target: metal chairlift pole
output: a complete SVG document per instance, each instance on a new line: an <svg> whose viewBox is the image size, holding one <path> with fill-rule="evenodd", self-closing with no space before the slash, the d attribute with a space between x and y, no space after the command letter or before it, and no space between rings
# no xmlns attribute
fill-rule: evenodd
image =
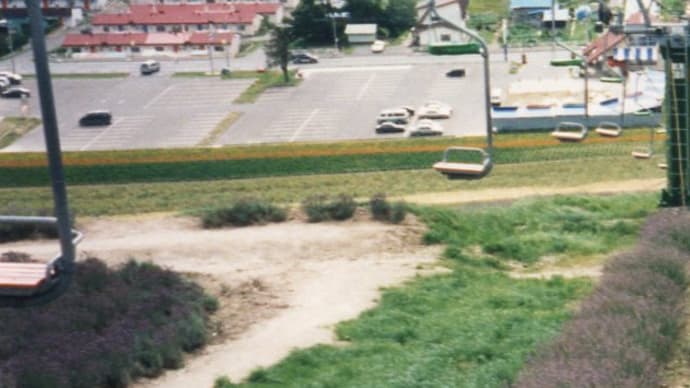
<svg viewBox="0 0 690 388"><path fill-rule="evenodd" d="M588 102L589 98L588 75L588 64L587 59L581 54L566 45L560 41L556 40L556 44L565 49L569 51L579 59L582 61L581 68L583 69L584 73L585 86L584 91L584 97L585 125L587 127L589 127L589 115Z"/></svg>
<svg viewBox="0 0 690 388"><path fill-rule="evenodd" d="M58 232L63 260L61 270L65 281L61 282L61 287L67 288L74 270L75 249L73 245L66 188L65 183L55 107L50 73L48 63L45 42L44 23L40 7L39 0L26 0L30 20L31 38L37 82L39 92L42 117L53 193L55 215L57 219Z"/></svg>
<svg viewBox="0 0 690 388"><path fill-rule="evenodd" d="M479 43L481 47L481 56L483 57L484 71L484 88L485 110L486 122L487 144L487 150L490 155L492 155L493 142L492 137L492 131L491 102L490 79L490 64L489 51L485 41L475 32L459 25L454 25Z"/></svg>

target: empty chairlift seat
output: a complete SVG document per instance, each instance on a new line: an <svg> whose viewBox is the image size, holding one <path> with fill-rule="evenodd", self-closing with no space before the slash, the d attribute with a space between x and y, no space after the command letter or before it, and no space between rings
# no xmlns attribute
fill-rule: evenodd
<svg viewBox="0 0 690 388"><path fill-rule="evenodd" d="M585 139L587 135L588 131L587 127L581 123L571 122L561 122L551 134L554 137L560 141L567 142L579 142Z"/></svg>
<svg viewBox="0 0 690 388"><path fill-rule="evenodd" d="M606 137L617 137L621 135L622 129L620 125L616 123L612 122L608 122L604 121L606 122L601 122L595 130L599 135Z"/></svg>
<svg viewBox="0 0 690 388"><path fill-rule="evenodd" d="M450 179L478 179L487 175L491 170L493 165L490 154L483 149L471 147L449 147L444 152L442 160L433 165L433 169L445 175Z"/></svg>
<svg viewBox="0 0 690 388"><path fill-rule="evenodd" d="M63 275L62 270L63 259L62 255L58 255L48 262L0 262L0 296L5 297L30 297L46 293L58 283L60 282ZM22 217L0 216L0 224L31 224L56 225L57 221L51 217ZM77 244L82 238L82 233L72 230L72 243Z"/></svg>
<svg viewBox="0 0 690 388"><path fill-rule="evenodd" d="M636 159L649 159L653 156L653 152L650 147L638 147L640 148L635 148L631 153L632 156Z"/></svg>

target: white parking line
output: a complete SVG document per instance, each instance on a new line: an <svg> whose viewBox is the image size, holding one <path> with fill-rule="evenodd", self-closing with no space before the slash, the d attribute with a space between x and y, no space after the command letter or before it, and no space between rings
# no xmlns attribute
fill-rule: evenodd
<svg viewBox="0 0 690 388"><path fill-rule="evenodd" d="M87 144L80 148L80 151L84 151L99 139L106 133L111 129L114 127L123 120L125 119L123 118L119 118L104 131L95 137L89 142Z"/></svg>
<svg viewBox="0 0 690 388"><path fill-rule="evenodd" d="M362 86L357 95L356 100L361 100L369 87L369 86L373 81L376 77L376 73L372 73L369 78L363 86Z"/></svg>
<svg viewBox="0 0 690 388"><path fill-rule="evenodd" d="M295 132L292 137L291 136L290 142L294 142L295 140L309 123L312 119L319 111L319 109L314 109L310 114Z"/></svg>
<svg viewBox="0 0 690 388"><path fill-rule="evenodd" d="M165 89L160 93L148 102L143 108L144 109L146 109L155 103L162 97L171 89L176 85L171 85Z"/></svg>

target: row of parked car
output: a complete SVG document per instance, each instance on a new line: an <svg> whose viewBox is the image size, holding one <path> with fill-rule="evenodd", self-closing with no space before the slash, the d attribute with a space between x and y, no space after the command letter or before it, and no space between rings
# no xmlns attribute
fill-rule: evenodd
<svg viewBox="0 0 690 388"><path fill-rule="evenodd" d="M435 136L443 134L443 128L440 123L431 119L446 119L451 117L453 110L449 105L438 101L428 101L416 109L406 106L382 110L377 117L376 133L401 133L407 131L409 125L411 126L409 136ZM416 116L417 120L412 124Z"/></svg>
<svg viewBox="0 0 690 388"><path fill-rule="evenodd" d="M8 71L0 71L0 95L4 98L15 98L30 97L30 91L27 89L20 86L22 82L22 76Z"/></svg>

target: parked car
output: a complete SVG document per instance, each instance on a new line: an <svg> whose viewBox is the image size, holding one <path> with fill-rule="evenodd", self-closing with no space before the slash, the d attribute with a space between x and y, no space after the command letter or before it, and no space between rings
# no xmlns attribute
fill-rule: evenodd
<svg viewBox="0 0 690 388"><path fill-rule="evenodd" d="M140 64L140 71L142 75L149 75L153 73L158 72L160 69L160 63L154 60L148 60Z"/></svg>
<svg viewBox="0 0 690 388"><path fill-rule="evenodd" d="M372 53L381 53L384 51L385 47L385 41L381 40L375 40L372 44L370 48Z"/></svg>
<svg viewBox="0 0 690 388"><path fill-rule="evenodd" d="M381 111L377 117L377 124L381 124L385 122L393 122L397 124L407 124L413 115L414 111L411 112L408 107L398 107L400 108L385 109Z"/></svg>
<svg viewBox="0 0 690 388"><path fill-rule="evenodd" d="M295 64L311 64L318 63L318 59L319 58L314 55L309 53L304 52L302 53L297 53L292 55L292 62Z"/></svg>
<svg viewBox="0 0 690 388"><path fill-rule="evenodd" d="M465 77L466 73L465 69L459 68L461 69L453 69L447 72L446 75L447 77L452 78L460 78Z"/></svg>
<svg viewBox="0 0 690 388"><path fill-rule="evenodd" d="M0 71L0 77L4 77L8 79L12 85L17 85L21 84L22 80L22 76L18 74L12 72L6 71Z"/></svg>
<svg viewBox="0 0 690 388"><path fill-rule="evenodd" d="M103 126L110 125L112 121L112 114L108 111L100 110L102 111L91 111L82 116L79 120L79 126Z"/></svg>
<svg viewBox="0 0 690 388"><path fill-rule="evenodd" d="M7 89L11 85L11 81L8 78L0 76L0 91Z"/></svg>
<svg viewBox="0 0 690 388"><path fill-rule="evenodd" d="M420 119L416 124L414 128L410 133L410 136L437 136L443 134L443 129L440 123L429 119Z"/></svg>
<svg viewBox="0 0 690 388"><path fill-rule="evenodd" d="M406 124L401 124L391 121L386 121L381 123L376 126L376 133L396 133L405 132L406 128Z"/></svg>
<svg viewBox="0 0 690 388"><path fill-rule="evenodd" d="M20 87L12 87L3 91L0 95L5 98L15 98L30 97L30 92L28 89Z"/></svg>
<svg viewBox="0 0 690 388"><path fill-rule="evenodd" d="M444 118L449 118L452 114L452 108L448 105L444 103L437 101L429 101L424 104L417 109L417 114L419 118L437 118L435 119Z"/></svg>

